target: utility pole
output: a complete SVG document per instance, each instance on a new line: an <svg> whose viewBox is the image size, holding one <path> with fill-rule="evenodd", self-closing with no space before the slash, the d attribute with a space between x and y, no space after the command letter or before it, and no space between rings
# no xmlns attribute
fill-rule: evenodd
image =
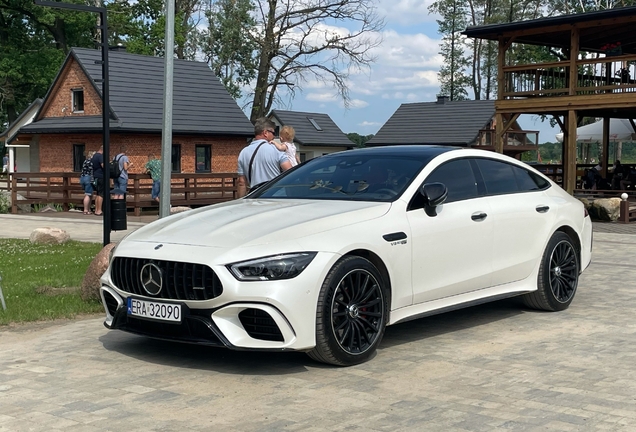
<svg viewBox="0 0 636 432"><path fill-rule="evenodd" d="M111 215L109 187L110 177L109 123L110 119L109 92L109 72L108 55L109 51L107 19L107 9L104 7L89 6L81 4L68 3L39 0L34 0L34 4L42 6L63 9L68 9L99 14L100 18L101 42L101 50L102 60L94 62L102 65L102 115L103 157L104 161L103 180L105 190L103 200L103 247L110 243L111 223ZM97 82L101 81L96 79Z"/></svg>
<svg viewBox="0 0 636 432"><path fill-rule="evenodd" d="M175 7L174 0L166 0L166 7L165 44L164 55L165 59L164 68L164 91L163 114L161 164L162 169L160 197L160 210L159 217L162 218L170 215L171 177L172 143L172 120L173 98L173 74L174 52L174 29Z"/></svg>

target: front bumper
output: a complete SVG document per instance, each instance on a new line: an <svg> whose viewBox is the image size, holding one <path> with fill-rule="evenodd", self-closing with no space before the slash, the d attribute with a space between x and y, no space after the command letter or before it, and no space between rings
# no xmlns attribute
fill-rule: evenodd
<svg viewBox="0 0 636 432"><path fill-rule="evenodd" d="M287 350L306 351L315 347L315 322L317 301L321 286L328 270L339 257L335 254L317 254L313 262L297 278L279 281L245 282L237 281L224 266L212 266L223 285L223 293L214 299L201 301L167 300L135 295L120 289L113 284L108 270L102 278L101 297L106 313L105 327L160 339L171 340L204 345L217 346L240 350ZM127 297L139 298L157 302L180 303L182 310L182 318L180 324L128 316Z"/></svg>

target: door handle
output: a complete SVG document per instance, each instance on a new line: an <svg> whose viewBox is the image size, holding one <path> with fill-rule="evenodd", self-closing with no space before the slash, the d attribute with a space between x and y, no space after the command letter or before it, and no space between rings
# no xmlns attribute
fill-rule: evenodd
<svg viewBox="0 0 636 432"><path fill-rule="evenodd" d="M536 211L540 213L545 213L549 211L549 206L543 205L542 207L541 205L536 207Z"/></svg>
<svg viewBox="0 0 636 432"><path fill-rule="evenodd" d="M482 221L486 219L487 218L487 214L483 212L476 212L471 215L471 219L474 221Z"/></svg>

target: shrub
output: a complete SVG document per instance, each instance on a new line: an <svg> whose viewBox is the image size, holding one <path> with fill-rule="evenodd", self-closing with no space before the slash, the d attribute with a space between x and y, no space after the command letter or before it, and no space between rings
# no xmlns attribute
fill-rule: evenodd
<svg viewBox="0 0 636 432"><path fill-rule="evenodd" d="M0 192L0 214L4 214L9 213L11 205L10 204L10 199L7 192L1 191Z"/></svg>

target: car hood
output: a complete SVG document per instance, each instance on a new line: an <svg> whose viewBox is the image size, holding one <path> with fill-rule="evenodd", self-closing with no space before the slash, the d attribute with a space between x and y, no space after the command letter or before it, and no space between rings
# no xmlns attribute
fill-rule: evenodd
<svg viewBox="0 0 636 432"><path fill-rule="evenodd" d="M127 237L126 241L143 241L227 248L260 245L283 240L292 240L380 217L390 209L390 203L348 201L306 200L289 200L243 199L184 212L156 221L137 230Z"/></svg>

